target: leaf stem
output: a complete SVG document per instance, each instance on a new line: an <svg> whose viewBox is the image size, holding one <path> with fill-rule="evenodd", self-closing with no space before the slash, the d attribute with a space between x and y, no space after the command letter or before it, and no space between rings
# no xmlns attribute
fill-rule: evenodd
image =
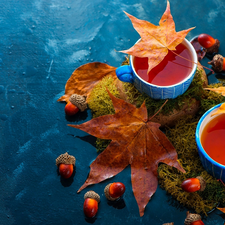
<svg viewBox="0 0 225 225"><path fill-rule="evenodd" d="M199 64L197 63L192 61L182 56L181 56L175 52L171 50L167 49L170 51L181 58L193 63L197 65ZM211 69L202 65L202 67L206 69L211 71L213 73L215 72Z"/></svg>
<svg viewBox="0 0 225 225"><path fill-rule="evenodd" d="M149 119L147 120L149 121L157 115L161 110L166 103L167 103L168 99L166 99L166 100L156 113Z"/></svg>

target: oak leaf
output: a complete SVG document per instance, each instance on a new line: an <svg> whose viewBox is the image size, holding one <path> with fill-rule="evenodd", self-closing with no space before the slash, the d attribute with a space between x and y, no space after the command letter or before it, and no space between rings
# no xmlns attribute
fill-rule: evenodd
<svg viewBox="0 0 225 225"><path fill-rule="evenodd" d="M166 10L161 18L159 22L159 26L155 26L155 25L147 21L138 19L131 15L125 12L125 13L130 19L134 27L141 37L141 40L129 49L127 50L119 51L121 52L135 56L140 57L148 57L148 72L160 63L168 53L169 50L173 51L176 50L176 46L180 44L184 39L188 32L195 28L189 28L189 29L178 32L175 31L175 24L172 16L170 10L170 4L167 0L167 6Z"/></svg>
<svg viewBox="0 0 225 225"><path fill-rule="evenodd" d="M116 67L109 66L108 64L98 62L94 62L92 63L88 63L83 65L79 67L74 71L69 79L66 84L65 89L65 94L57 100L60 101L64 101L68 102L69 98L72 94L76 94L81 95L87 97L87 101L88 103L90 93L96 84L101 81L101 80L104 76L111 75L115 80L117 77L115 72L116 68Z"/></svg>
<svg viewBox="0 0 225 225"><path fill-rule="evenodd" d="M225 96L225 87L219 87L217 88L203 88L206 90L213 91L224 96Z"/></svg>
<svg viewBox="0 0 225 225"><path fill-rule="evenodd" d="M162 162L174 167L183 172L186 172L179 164L177 160L177 154L175 149L163 132L159 130L160 124L149 121L147 110L144 102L140 108L137 108L133 105L115 97L110 93L108 92L113 104L115 111L115 115L105 115L93 119L80 125L68 125L70 126L84 131L96 137L103 139L108 139L112 140L106 149L100 154L97 157L90 166L90 172L86 182L82 185L78 191L79 192L90 185L98 183L114 176L119 173L129 165L131 165L131 179L133 192L139 208L140 217L144 215L144 210L151 197L155 192L158 185L157 172L158 164Z"/></svg>

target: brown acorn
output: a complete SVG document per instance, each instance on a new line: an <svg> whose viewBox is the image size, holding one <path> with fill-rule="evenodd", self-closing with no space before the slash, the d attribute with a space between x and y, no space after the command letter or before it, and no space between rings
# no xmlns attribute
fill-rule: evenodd
<svg viewBox="0 0 225 225"><path fill-rule="evenodd" d="M194 214L187 212L187 216L184 222L184 225L204 225L204 224L201 219L201 216L198 214Z"/></svg>
<svg viewBox="0 0 225 225"><path fill-rule="evenodd" d="M198 37L198 41L202 47L204 47L207 53L211 54L216 53L218 52L220 44L220 41L218 39L214 39L214 38L207 34L200 34Z"/></svg>
<svg viewBox="0 0 225 225"><path fill-rule="evenodd" d="M100 201L100 197L96 192L92 191L87 191L89 192L85 193L84 198L83 210L86 217L91 218L95 217L98 211L98 204Z"/></svg>
<svg viewBox="0 0 225 225"><path fill-rule="evenodd" d="M86 98L83 96L75 94L72 94L69 99L70 102L77 107L78 107L81 112L83 112L86 108L87 110L87 107Z"/></svg>
<svg viewBox="0 0 225 225"><path fill-rule="evenodd" d="M181 187L184 191L189 192L204 191L206 187L206 183L204 179L202 178L204 177L199 176L195 178L189 178L183 181L181 185Z"/></svg>
<svg viewBox="0 0 225 225"><path fill-rule="evenodd" d="M125 190L125 185L123 183L119 182L113 182L115 183L110 183L105 187L104 192L107 199L111 201L114 201L118 199L124 194Z"/></svg>
<svg viewBox="0 0 225 225"><path fill-rule="evenodd" d="M212 65L212 69L216 72L218 72L225 71L225 59L222 55L218 54L217 54L213 57L212 61L208 62L208 64Z"/></svg>
<svg viewBox="0 0 225 225"><path fill-rule="evenodd" d="M76 160L75 157L70 155L66 152L67 153L62 154L58 157L57 157L56 161L56 165L57 165L59 169L59 173L61 176L62 177L66 179L70 178L73 173L74 168Z"/></svg>

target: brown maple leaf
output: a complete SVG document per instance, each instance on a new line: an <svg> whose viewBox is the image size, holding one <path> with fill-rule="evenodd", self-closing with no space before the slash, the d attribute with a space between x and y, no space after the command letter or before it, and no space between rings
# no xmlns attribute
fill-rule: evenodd
<svg viewBox="0 0 225 225"><path fill-rule="evenodd" d="M106 115L95 118L81 125L68 125L70 126L84 131L96 137L103 139L108 139L112 140L108 146L95 160L90 166L90 171L89 176L85 182L78 191L79 192L90 185L98 183L114 176L120 172L129 165L131 165L131 177L133 192L139 208L140 217L144 215L144 210L151 197L155 192L158 186L157 173L158 164L162 162L174 167L183 172L186 172L179 164L177 160L177 154L175 149L163 132L159 130L160 124L149 121L145 104L144 102L140 108L137 108L133 105L115 97L110 92L109 94L113 103L115 111L115 115Z"/></svg>
<svg viewBox="0 0 225 225"><path fill-rule="evenodd" d="M69 79L66 84L65 89L65 94L57 100L60 101L64 101L68 102L69 98L72 94L76 94L80 95L85 96L87 97L87 101L88 103L88 98L90 94L90 93L96 84L101 81L101 80L104 76L111 75L115 80L117 77L115 72L116 68L108 65L104 63L96 62L92 62L94 63L88 63L81 66L74 71Z"/></svg>
<svg viewBox="0 0 225 225"><path fill-rule="evenodd" d="M160 63L168 53L169 50L173 51L176 50L176 46L180 44L184 39L188 32L195 28L189 28L189 29L178 32L175 31L175 24L172 16L170 12L170 5L168 0L167 2L167 6L166 10L161 18L159 22L159 26L155 26L155 25L149 22L144 20L140 20L129 14L125 12L130 19L134 27L141 37L141 41L135 44L134 46L127 50L121 51L121 52L135 56L140 57L148 57L148 72Z"/></svg>
<svg viewBox="0 0 225 225"><path fill-rule="evenodd" d="M219 87L217 88L203 88L206 90L213 91L224 96L225 96L225 87Z"/></svg>

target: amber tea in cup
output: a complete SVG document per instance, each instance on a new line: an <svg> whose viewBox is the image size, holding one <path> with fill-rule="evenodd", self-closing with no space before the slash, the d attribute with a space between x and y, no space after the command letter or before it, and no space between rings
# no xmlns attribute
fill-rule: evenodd
<svg viewBox="0 0 225 225"><path fill-rule="evenodd" d="M141 78L147 82L155 85L164 86L168 86L173 85L179 83L189 76L192 70L193 65L192 61L192 57L190 52L185 45L181 43L176 47L175 54L171 51L170 50L161 63L154 68L147 74L148 66L148 57L144 58L134 57L134 59L133 64L136 72Z"/></svg>
<svg viewBox="0 0 225 225"><path fill-rule="evenodd" d="M214 116L214 118L206 124L202 132L201 137L201 142L203 147L206 152L212 159L221 164L225 165L225 114L219 114L218 116Z"/></svg>

